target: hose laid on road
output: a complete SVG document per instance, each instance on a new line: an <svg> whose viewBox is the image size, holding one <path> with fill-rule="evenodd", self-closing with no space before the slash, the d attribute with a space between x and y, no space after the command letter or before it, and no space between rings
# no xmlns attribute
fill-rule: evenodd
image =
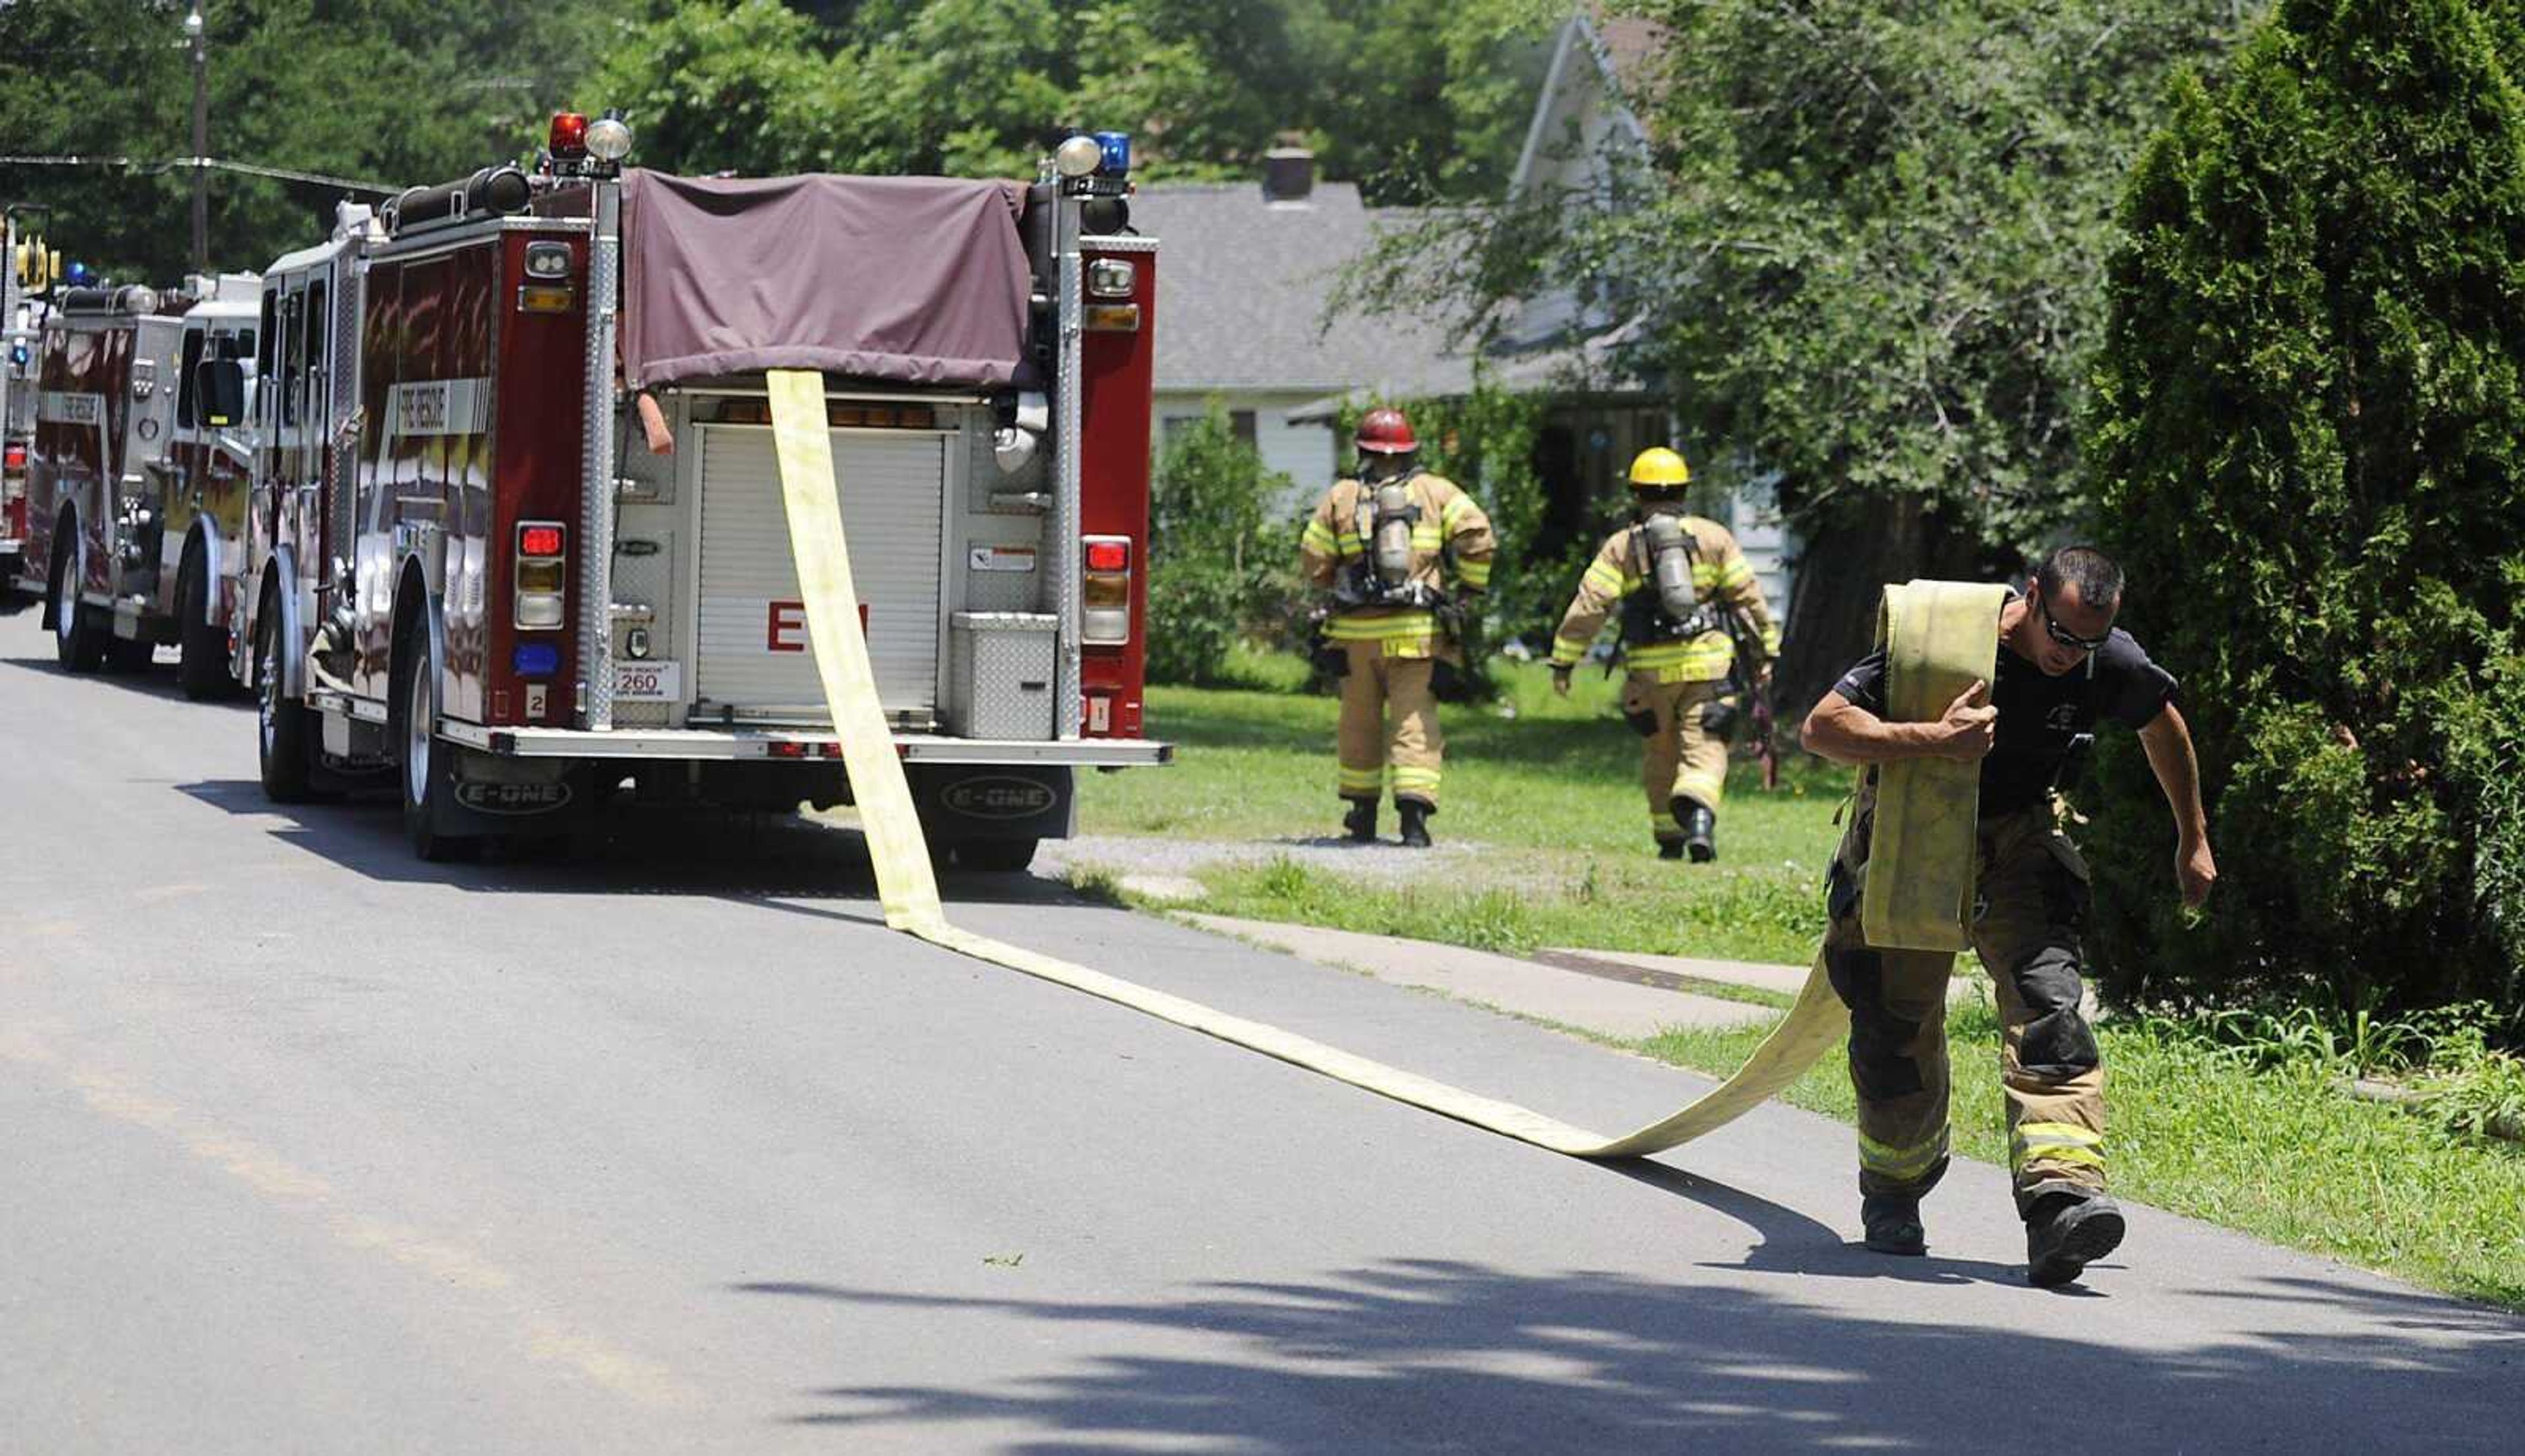
<svg viewBox="0 0 2525 1456"><path fill-rule="evenodd" d="M919 821L876 694L847 555L819 373L774 369L767 380L785 504L810 636L873 863L887 925L939 946L1098 996L1395 1099L1555 1151L1594 1160L1637 1156L1675 1146L1724 1124L1785 1088L1845 1036L1849 1019L1818 958L1791 1010L1733 1077L1674 1114L1622 1137L1609 1138L1518 1106L1464 1091L1272 1027L1053 957L958 929L944 915ZM1971 676L1989 677L1996 651L1996 588L1954 588L1932 582L1907 589L1928 594L1929 659ZM1959 848L1950 834L1957 815L1956 789L1944 777L1925 777L1906 796L1950 838L1899 842L1907 869L1916 856L1958 854L1969 886L1974 802L1971 779L1962 781ZM1949 590L1987 592L1994 602L1986 616L1942 605ZM1913 923L1954 904L1942 887L1927 908L1906 907ZM1908 635L1914 617L1898 615L1893 628ZM1878 874L1873 880L1903 882L1909 876Z"/></svg>

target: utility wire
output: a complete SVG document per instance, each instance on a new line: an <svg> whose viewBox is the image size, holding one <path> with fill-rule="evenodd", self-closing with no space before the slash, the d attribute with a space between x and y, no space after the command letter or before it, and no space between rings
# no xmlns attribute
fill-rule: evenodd
<svg viewBox="0 0 2525 1456"><path fill-rule="evenodd" d="M331 187L389 197L405 189L322 173L211 158L139 159L130 157L30 156L0 156L0 166L118 168L150 175L182 170L207 169Z"/></svg>

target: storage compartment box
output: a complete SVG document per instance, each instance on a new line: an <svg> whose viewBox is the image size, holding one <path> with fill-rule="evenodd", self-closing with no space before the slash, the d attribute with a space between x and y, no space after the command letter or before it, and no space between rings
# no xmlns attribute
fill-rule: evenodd
<svg viewBox="0 0 2525 1456"><path fill-rule="evenodd" d="M1054 691L1058 618L1049 614L1003 612L955 612L950 619L949 723L953 733L972 739L1048 740L1054 737Z"/></svg>

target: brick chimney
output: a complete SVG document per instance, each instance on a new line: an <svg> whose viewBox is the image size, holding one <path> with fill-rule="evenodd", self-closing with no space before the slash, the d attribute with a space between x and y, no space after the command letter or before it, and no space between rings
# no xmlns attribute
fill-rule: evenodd
<svg viewBox="0 0 2525 1456"><path fill-rule="evenodd" d="M1293 204L1306 202L1312 194L1314 178L1314 156L1311 149L1299 145L1280 145L1267 151L1263 161L1262 190L1266 203Z"/></svg>

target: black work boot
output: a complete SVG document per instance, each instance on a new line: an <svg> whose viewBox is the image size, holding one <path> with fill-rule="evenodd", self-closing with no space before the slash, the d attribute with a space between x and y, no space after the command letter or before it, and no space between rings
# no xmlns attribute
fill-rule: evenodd
<svg viewBox="0 0 2525 1456"><path fill-rule="evenodd" d="M1678 861L1684 859L1686 851L1685 843L1679 839L1658 841L1658 857L1661 860L1673 860Z"/></svg>
<svg viewBox="0 0 2525 1456"><path fill-rule="evenodd" d="M1401 821L1401 843L1407 847L1426 849L1433 844L1426 825L1427 818L1435 812L1434 806L1412 800L1400 800L1398 805Z"/></svg>
<svg viewBox="0 0 2525 1456"><path fill-rule="evenodd" d="M1862 1202L1863 1244L1871 1251L1900 1256L1922 1256L1926 1253L1925 1230L1920 1220L1918 1199L1887 1196L1864 1196Z"/></svg>
<svg viewBox="0 0 2525 1456"><path fill-rule="evenodd" d="M1373 801L1356 801L1344 816L1343 825L1350 839L1359 842L1374 842L1376 835L1377 803Z"/></svg>
<svg viewBox="0 0 2525 1456"><path fill-rule="evenodd" d="M1716 856L1714 842L1715 814L1710 808L1688 797L1678 796L1671 802L1675 818L1684 830L1684 845L1691 860L1697 863L1713 861Z"/></svg>
<svg viewBox="0 0 2525 1456"><path fill-rule="evenodd" d="M2038 1287L2055 1287L2075 1281L2087 1265L2116 1249L2126 1234L2125 1220L2115 1201L2103 1193L2061 1192L2045 1194L2026 1212L2029 1283Z"/></svg>

